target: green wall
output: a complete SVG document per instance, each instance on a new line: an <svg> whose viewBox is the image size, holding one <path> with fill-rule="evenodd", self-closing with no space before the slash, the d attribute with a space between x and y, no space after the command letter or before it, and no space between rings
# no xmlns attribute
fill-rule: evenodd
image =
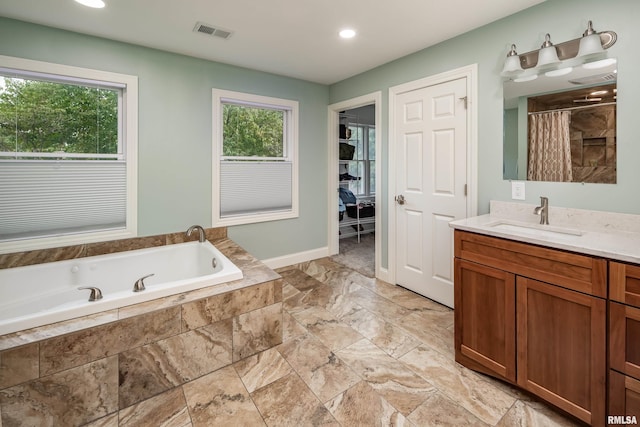
<svg viewBox="0 0 640 427"><path fill-rule="evenodd" d="M140 236L185 230L193 223L211 227L211 203L212 87L297 100L300 114L299 139L300 218L230 228L229 235L253 254L263 259L327 246L327 182L325 178L327 167L326 142L328 91L327 86L150 49L12 20L0 18L0 55L12 56L134 75L139 77L139 148L138 229Z"/></svg>
<svg viewBox="0 0 640 427"><path fill-rule="evenodd" d="M640 214L640 198L637 191L640 174L637 162L640 157L639 126L635 115L640 106L640 84L635 75L640 68L639 41L637 19L640 15L640 0L548 0L538 5L473 31L345 80L331 86L329 101L335 103L379 90L383 92L382 113L382 152L378 159L388 158L388 89L394 86L471 64L478 64L478 146L478 214L488 213L490 200L510 201L511 192L510 182L503 180L503 113L501 71L504 59L512 43L516 44L520 53L538 49L544 40L545 33L551 33L551 40L558 43L579 37L587 26L587 21L592 20L596 31L612 30L618 34L618 41L609 51L609 55L619 59L618 98L618 181L617 185L568 183L526 182L526 203L538 203L540 195L549 196L551 208L556 206ZM387 210L382 210L383 248L387 247ZM387 201L390 190L385 183L382 189L382 199ZM383 176L388 176L388 164L383 165ZM387 255L384 248L382 257L385 267Z"/></svg>

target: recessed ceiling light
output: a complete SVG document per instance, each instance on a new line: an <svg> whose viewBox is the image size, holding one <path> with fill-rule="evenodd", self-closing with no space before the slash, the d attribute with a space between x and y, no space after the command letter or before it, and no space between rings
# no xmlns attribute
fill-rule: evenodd
<svg viewBox="0 0 640 427"><path fill-rule="evenodd" d="M524 76L516 78L513 79L513 81L517 83L530 81L534 80L538 78L538 76L537 74L533 74L533 75Z"/></svg>
<svg viewBox="0 0 640 427"><path fill-rule="evenodd" d="M355 37L356 33L356 31L352 29L344 29L339 32L340 37L345 39L349 39Z"/></svg>
<svg viewBox="0 0 640 427"><path fill-rule="evenodd" d="M556 70L552 70L545 73L546 77L556 77L565 75L571 73L573 69L572 67L567 67L565 68L558 69Z"/></svg>
<svg viewBox="0 0 640 427"><path fill-rule="evenodd" d="M586 69L594 69L603 68L614 64L618 61L614 58L609 58L597 61L583 64L582 67Z"/></svg>
<svg viewBox="0 0 640 427"><path fill-rule="evenodd" d="M95 8L104 8L105 4L103 0L75 0L76 2L88 7Z"/></svg>

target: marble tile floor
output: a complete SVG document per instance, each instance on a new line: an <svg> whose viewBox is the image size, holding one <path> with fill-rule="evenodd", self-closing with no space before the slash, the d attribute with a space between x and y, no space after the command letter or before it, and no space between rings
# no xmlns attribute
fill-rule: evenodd
<svg viewBox="0 0 640 427"><path fill-rule="evenodd" d="M386 426L569 426L575 423L542 403L502 383L464 368L453 361L453 311L404 289L365 276L327 258L278 270L286 282L283 292L285 306L282 344L190 382L178 388L124 409L110 417L94 422L91 426Z"/></svg>

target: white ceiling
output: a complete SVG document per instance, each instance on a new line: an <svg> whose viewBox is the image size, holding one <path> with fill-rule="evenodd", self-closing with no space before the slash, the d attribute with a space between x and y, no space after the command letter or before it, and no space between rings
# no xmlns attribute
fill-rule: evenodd
<svg viewBox="0 0 640 427"><path fill-rule="evenodd" d="M539 3L545 0L105 0L107 6L103 9L90 9L71 0L2 0L0 4L0 16L31 22L196 57L326 84L331 84L484 25ZM197 21L234 32L228 40L211 37L192 31ZM345 27L353 27L358 33L355 39L341 40L337 32Z"/></svg>

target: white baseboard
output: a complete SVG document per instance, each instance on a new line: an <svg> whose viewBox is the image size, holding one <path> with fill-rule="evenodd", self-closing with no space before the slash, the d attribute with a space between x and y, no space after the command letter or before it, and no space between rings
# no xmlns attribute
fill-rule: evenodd
<svg viewBox="0 0 640 427"><path fill-rule="evenodd" d="M270 268L273 269L289 266L295 264L322 258L329 256L329 251L328 247L324 247L282 256L263 260L261 261Z"/></svg>
<svg viewBox="0 0 640 427"><path fill-rule="evenodd" d="M380 267L377 272L376 277L378 279L388 283L391 283L389 277L389 270L386 268L384 268Z"/></svg>
<svg viewBox="0 0 640 427"><path fill-rule="evenodd" d="M263 260L261 261L270 268L275 269L285 267L299 263L310 261L330 256L328 246L297 253L290 254ZM389 269L380 267L377 272L376 276L380 280L391 283L389 280Z"/></svg>

